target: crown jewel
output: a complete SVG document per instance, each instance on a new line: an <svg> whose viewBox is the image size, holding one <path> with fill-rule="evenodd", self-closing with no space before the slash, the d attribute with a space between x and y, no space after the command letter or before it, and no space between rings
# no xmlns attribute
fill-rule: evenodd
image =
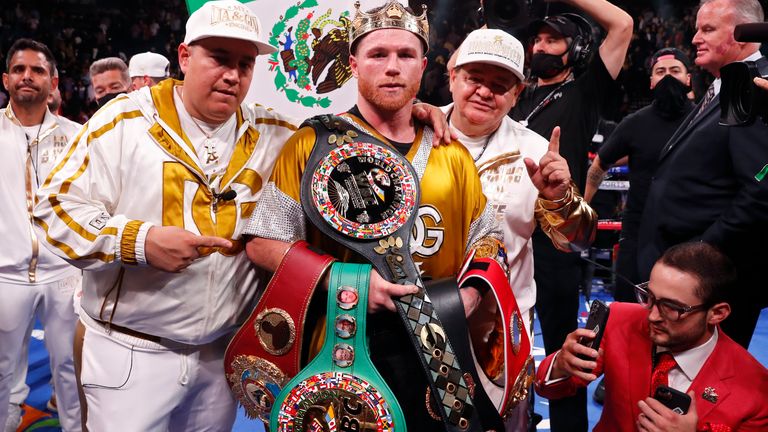
<svg viewBox="0 0 768 432"><path fill-rule="evenodd" d="M371 13L364 12L360 10L360 2L356 0L355 5L356 11L353 20L351 21L349 34L350 42L350 48L360 38L370 32L381 29L403 29L411 32L422 40L426 52L429 45L429 27L426 14L427 5L422 5L422 11L421 15L417 16L408 11L403 5L396 0L389 0L384 6Z"/></svg>

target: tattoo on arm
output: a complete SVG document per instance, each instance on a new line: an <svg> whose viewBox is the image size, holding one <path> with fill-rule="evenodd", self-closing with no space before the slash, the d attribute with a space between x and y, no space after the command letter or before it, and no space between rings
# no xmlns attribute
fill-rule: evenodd
<svg viewBox="0 0 768 432"><path fill-rule="evenodd" d="M599 164L593 163L590 167L588 171L587 178L587 182L591 185L597 188L602 182L604 178L606 171L601 168Z"/></svg>

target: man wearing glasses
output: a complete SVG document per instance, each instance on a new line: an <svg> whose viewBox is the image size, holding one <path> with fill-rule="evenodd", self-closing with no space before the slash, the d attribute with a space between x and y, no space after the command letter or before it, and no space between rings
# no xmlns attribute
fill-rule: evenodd
<svg viewBox="0 0 768 432"><path fill-rule="evenodd" d="M639 305L615 302L611 306L611 311L599 352L579 344L579 338L593 338L595 333L581 328L569 334L561 350L547 357L537 371L536 391L542 396L553 399L569 395L606 373L606 402L595 431L639 430L644 431L693 431L768 430L768 400L764 393L768 380L768 371L744 349L720 330L718 325L730 315L730 305L722 300L727 290L735 288L736 274L731 262L715 247L702 242L681 244L668 249L651 270L650 281L635 287ZM659 385L665 385L689 395L692 400L687 414L679 415L651 397Z"/></svg>

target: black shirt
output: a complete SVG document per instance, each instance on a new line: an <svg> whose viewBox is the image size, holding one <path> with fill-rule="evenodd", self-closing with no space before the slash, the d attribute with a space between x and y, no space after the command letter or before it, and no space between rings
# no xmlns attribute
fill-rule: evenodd
<svg viewBox="0 0 768 432"><path fill-rule="evenodd" d="M390 144L400 153L405 156L410 150L414 142L398 142L388 139ZM356 105L347 111L347 112L356 116L366 121L367 122L368 120L364 118L357 105Z"/></svg>
<svg viewBox="0 0 768 432"><path fill-rule="evenodd" d="M683 112L677 118L662 117L654 104L649 105L626 117L617 127L606 143L601 147L598 153L603 166L611 165L624 156L629 156L629 176L631 187L628 197L625 215L625 219L636 221L640 218L646 201L652 178L658 165L660 152L685 118L693 108L693 104L688 102Z"/></svg>
<svg viewBox="0 0 768 432"><path fill-rule="evenodd" d="M598 54L581 75L571 82L540 86L533 86L525 89L509 115L516 121L528 120L527 127L549 140L555 126L561 127L560 153L568 163L572 178L582 192L584 189L587 169L588 153L592 138L596 132L600 114L611 108L612 102L618 100L619 86L610 75ZM550 94L549 101L539 106Z"/></svg>

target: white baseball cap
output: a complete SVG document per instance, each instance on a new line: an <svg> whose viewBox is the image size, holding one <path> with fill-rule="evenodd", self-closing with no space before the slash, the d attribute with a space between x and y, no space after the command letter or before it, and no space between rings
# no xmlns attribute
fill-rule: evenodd
<svg viewBox="0 0 768 432"><path fill-rule="evenodd" d="M155 78L165 78L169 76L169 68L170 64L169 60L160 54L149 52L137 54L130 58L130 60L128 69L130 78L147 76Z"/></svg>
<svg viewBox="0 0 768 432"><path fill-rule="evenodd" d="M257 46L259 54L270 54L278 50L260 39L261 25L257 16L246 6L235 0L219 0L207 2L197 10L191 14L186 24L186 33L183 44L187 44L203 39L211 37L233 38L252 42Z"/></svg>
<svg viewBox="0 0 768 432"><path fill-rule="evenodd" d="M523 68L524 58L524 49L522 44L510 34L498 29L478 29L469 34L459 48L459 52L455 63L456 67L471 63L483 63L495 65L510 71L520 80L524 80Z"/></svg>

